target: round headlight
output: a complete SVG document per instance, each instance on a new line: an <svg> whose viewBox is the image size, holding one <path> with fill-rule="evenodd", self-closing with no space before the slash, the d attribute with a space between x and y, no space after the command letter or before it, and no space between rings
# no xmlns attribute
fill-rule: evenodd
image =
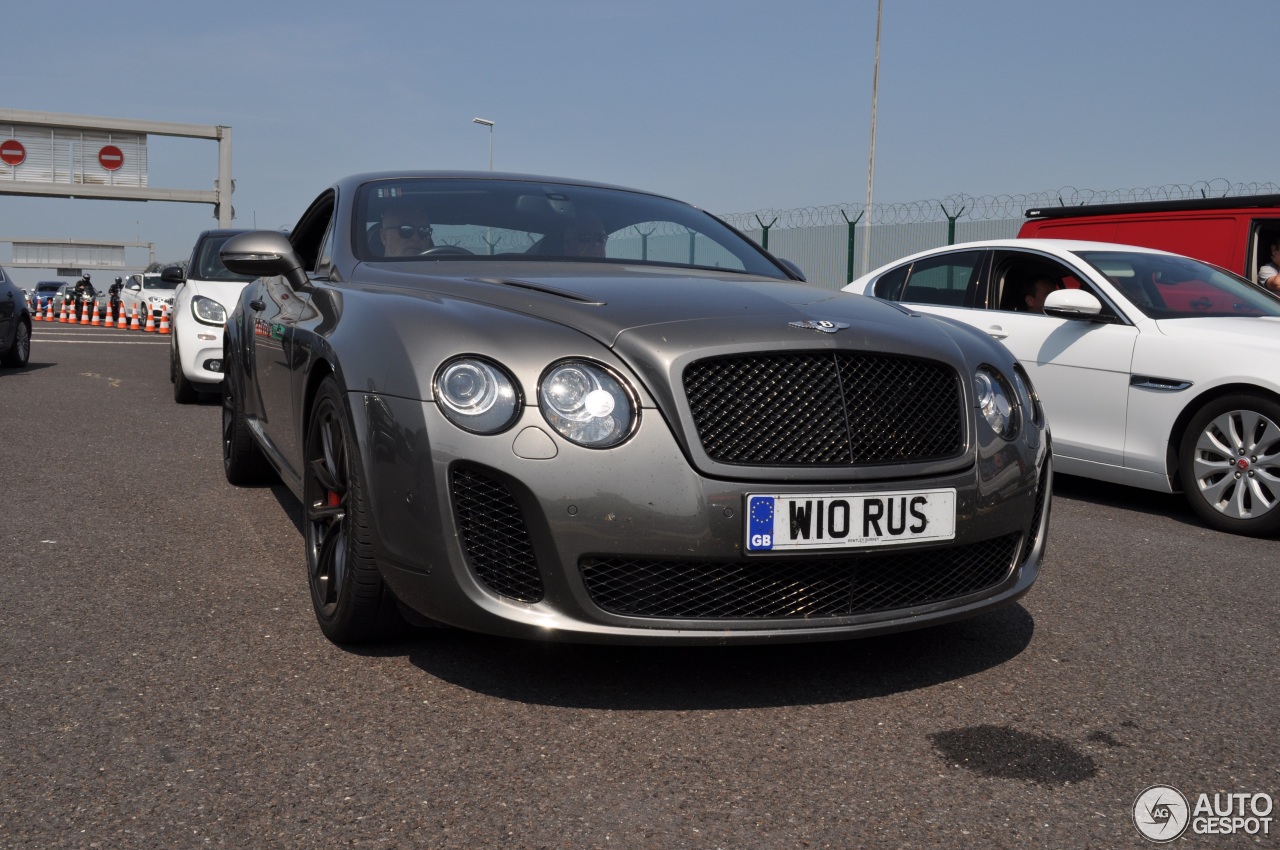
<svg viewBox="0 0 1280 850"><path fill-rule="evenodd" d="M977 404L982 415L995 433L1005 439L1011 439L1016 432L1017 424L1014 405L1011 394L1004 381L998 374L984 367L977 370L974 377Z"/></svg>
<svg viewBox="0 0 1280 850"><path fill-rule="evenodd" d="M631 395L621 380L599 365L581 361L568 361L554 365L542 379L539 392L540 409L550 426L567 439L580 445L593 448L611 447L624 441L634 430L636 411Z"/></svg>
<svg viewBox="0 0 1280 850"><path fill-rule="evenodd" d="M194 318L200 322L212 325L225 325L227 315L224 305L210 298L197 295L191 300L191 311Z"/></svg>
<svg viewBox="0 0 1280 850"><path fill-rule="evenodd" d="M518 395L514 383L503 370L488 362L477 358L465 357L448 362L442 367L435 380L435 394L444 415L457 426L469 431L485 434L500 433L513 423L519 411Z"/></svg>

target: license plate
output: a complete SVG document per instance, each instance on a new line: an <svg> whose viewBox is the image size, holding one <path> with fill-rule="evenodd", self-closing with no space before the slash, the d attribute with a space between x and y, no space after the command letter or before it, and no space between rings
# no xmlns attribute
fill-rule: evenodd
<svg viewBox="0 0 1280 850"><path fill-rule="evenodd" d="M953 539L955 535L956 489L854 494L800 494L778 495L748 494L747 501L746 548L749 552L843 549Z"/></svg>

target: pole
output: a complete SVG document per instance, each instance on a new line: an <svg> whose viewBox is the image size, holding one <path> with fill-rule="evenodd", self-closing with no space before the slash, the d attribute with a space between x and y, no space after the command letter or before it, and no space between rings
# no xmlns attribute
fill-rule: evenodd
<svg viewBox="0 0 1280 850"><path fill-rule="evenodd" d="M232 194L234 190L234 185L232 177L232 127L218 126L217 131L219 150L219 162L217 190L217 209L218 227L223 228L231 228L233 219Z"/></svg>
<svg viewBox="0 0 1280 850"><path fill-rule="evenodd" d="M864 244L862 261L864 273L869 270L870 246L870 238L872 215L877 104L878 96L878 75L880 55L881 25L883 0L878 0L872 100L870 123L870 134L868 176L867 180L866 221L864 228Z"/></svg>

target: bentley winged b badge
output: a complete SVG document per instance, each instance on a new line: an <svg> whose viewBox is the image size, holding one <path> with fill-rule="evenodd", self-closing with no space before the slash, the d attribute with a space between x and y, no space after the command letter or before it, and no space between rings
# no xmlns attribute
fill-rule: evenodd
<svg viewBox="0 0 1280 850"><path fill-rule="evenodd" d="M814 330L829 334L836 333L838 330L850 328L849 324L841 322L834 322L826 320L809 320L805 321L800 321L790 322L789 326L797 328Z"/></svg>

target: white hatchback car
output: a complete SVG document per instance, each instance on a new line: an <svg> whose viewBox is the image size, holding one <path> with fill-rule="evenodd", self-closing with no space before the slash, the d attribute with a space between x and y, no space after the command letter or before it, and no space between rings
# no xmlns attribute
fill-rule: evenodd
<svg viewBox="0 0 1280 850"><path fill-rule="evenodd" d="M845 289L903 303L920 312L948 317L979 329L1004 343L1029 372L1049 416L1056 471L1165 492L1183 491L1197 514L1210 526L1233 533L1271 536L1280 528L1280 298L1223 269L1178 255L1125 245L1045 239L1012 239L960 244L918 253L884 266L850 283Z"/></svg>
<svg viewBox="0 0 1280 850"><path fill-rule="evenodd" d="M230 272L222 263L220 250L224 242L241 230L220 229L204 231L198 237L188 264L185 280L176 266L161 273L178 287L171 322L171 344L170 373L176 403L185 404L196 402L200 392L220 391L224 328L227 316L236 303L243 288L252 278Z"/></svg>

